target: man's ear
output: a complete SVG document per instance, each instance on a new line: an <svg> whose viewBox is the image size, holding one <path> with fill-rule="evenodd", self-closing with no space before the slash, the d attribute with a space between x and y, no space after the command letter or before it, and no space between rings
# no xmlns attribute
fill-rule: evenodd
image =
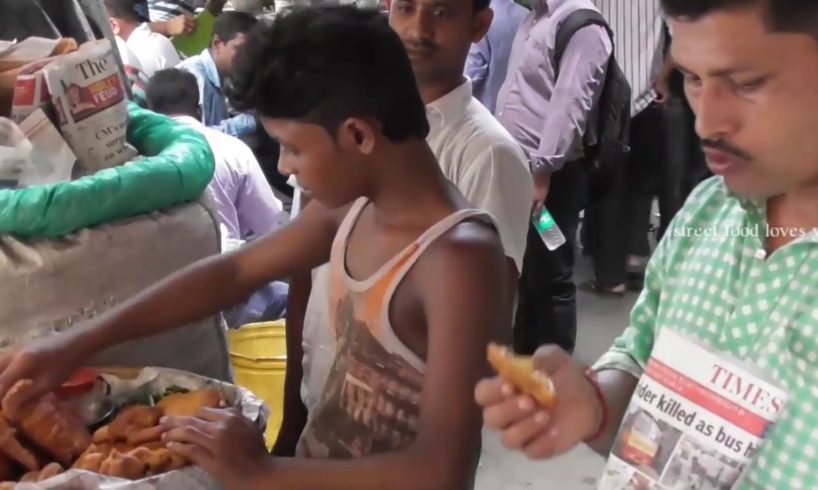
<svg viewBox="0 0 818 490"><path fill-rule="evenodd" d="M341 123L338 132L338 142L340 147L345 150L358 152L367 155L373 152L376 141L376 135L379 128L375 127L373 121L360 118L350 118Z"/></svg>
<svg viewBox="0 0 818 490"><path fill-rule="evenodd" d="M486 7L474 15L472 35L472 42L476 43L482 40L487 33L492 23L494 14L492 9L490 7Z"/></svg>
<svg viewBox="0 0 818 490"><path fill-rule="evenodd" d="M121 31L119 21L113 17L109 17L109 24L113 34L117 37L119 35Z"/></svg>
<svg viewBox="0 0 818 490"><path fill-rule="evenodd" d="M384 0L384 3L386 7L387 11L391 11L393 0Z"/></svg>

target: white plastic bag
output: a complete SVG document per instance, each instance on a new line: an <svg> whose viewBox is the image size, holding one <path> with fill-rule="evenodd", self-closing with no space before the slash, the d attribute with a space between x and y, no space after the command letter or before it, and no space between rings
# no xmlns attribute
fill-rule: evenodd
<svg viewBox="0 0 818 490"><path fill-rule="evenodd" d="M71 180L76 158L74 154L42 109L37 109L18 125L32 146L29 158L29 163L25 167L20 178L19 187L50 184Z"/></svg>
<svg viewBox="0 0 818 490"><path fill-rule="evenodd" d="M21 188L33 185L53 184L62 181L70 180L76 158L57 130L41 109L38 109L18 125L6 118L0 118L0 188Z"/></svg>
<svg viewBox="0 0 818 490"><path fill-rule="evenodd" d="M17 187L24 169L29 162L29 157L32 150L32 146L21 129L12 121L6 118L0 117L0 188L13 188Z"/></svg>

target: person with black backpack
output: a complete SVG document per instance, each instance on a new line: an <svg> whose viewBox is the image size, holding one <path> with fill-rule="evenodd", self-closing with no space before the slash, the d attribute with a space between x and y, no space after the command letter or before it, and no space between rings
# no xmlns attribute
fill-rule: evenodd
<svg viewBox="0 0 818 490"><path fill-rule="evenodd" d="M664 226L681 205L680 199L673 199L674 178L671 171L674 155L668 152L668 142L681 140L686 128L671 133L667 124L668 104L676 103L666 83L670 65L667 61L667 41L659 0L593 0L609 24L616 39L614 52L632 89L627 116L631 119L629 156L604 177L589 185L587 206L583 226L584 252L592 258L594 267L594 280L586 285L588 290L600 294L624 295L627 289L641 290L643 271L650 252L648 237L654 196L658 196Z"/></svg>
<svg viewBox="0 0 818 490"><path fill-rule="evenodd" d="M521 25L512 47L507 78L499 92L496 116L522 147L530 161L535 183L535 214L545 206L566 238L566 244L549 251L535 228L530 229L519 291L520 298L514 329L514 347L518 352L529 354L542 344L552 343L572 352L576 339L576 287L573 280L574 251L580 211L584 205L585 185L589 173L602 166L601 156L625 150L626 129L603 123L615 111L601 110L605 97L613 47L610 33L590 0L539 0ZM556 49L560 28L577 11L593 11L599 18L576 29L559 57ZM621 129L623 134L617 135L610 128Z"/></svg>

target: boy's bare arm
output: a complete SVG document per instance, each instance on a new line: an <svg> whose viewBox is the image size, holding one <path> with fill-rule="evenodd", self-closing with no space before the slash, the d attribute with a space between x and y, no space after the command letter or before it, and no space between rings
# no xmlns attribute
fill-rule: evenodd
<svg viewBox="0 0 818 490"><path fill-rule="evenodd" d="M101 348L170 330L219 311L241 301L272 280L283 279L327 261L337 225L337 215L315 202L291 223L260 239L254 241L231 253L215 256L193 264L142 293L102 319L93 328Z"/></svg>
<svg viewBox="0 0 818 490"><path fill-rule="evenodd" d="M386 488L397 490L457 490L471 488L479 457L482 420L480 410L473 401L473 387L488 371L485 355L488 341L499 337L510 328L510 307L503 299L507 297L506 266L502 246L495 234L480 225L466 224L432 246L416 266L411 276L423 306L428 325L428 351L418 438L410 448L399 452L348 461L274 459L251 488L274 488L282 490L382 490ZM247 486L252 479L248 478L241 482Z"/></svg>
<svg viewBox="0 0 818 490"><path fill-rule="evenodd" d="M0 360L0 394L21 378L30 378L36 381L32 396L54 388L54 384L63 381L47 366L64 365L60 373L67 376L75 365L83 362L104 348L134 339L151 336L174 329L219 311L244 299L269 281L287 277L327 261L339 218L337 211L330 211L315 202L290 224L232 253L214 256L197 262L180 271L84 326L68 333L47 338L40 342L25 345L18 351Z"/></svg>

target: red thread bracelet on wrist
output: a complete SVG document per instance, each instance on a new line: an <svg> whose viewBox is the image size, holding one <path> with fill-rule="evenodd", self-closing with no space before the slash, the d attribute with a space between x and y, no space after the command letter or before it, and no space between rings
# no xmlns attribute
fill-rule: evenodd
<svg viewBox="0 0 818 490"><path fill-rule="evenodd" d="M609 413L607 404L601 389L597 381L596 372L589 368L584 373L585 379L587 379L593 388L599 404L601 412L601 417L598 428L591 437L587 438L584 442L591 443L600 438L604 433L607 427Z"/></svg>

